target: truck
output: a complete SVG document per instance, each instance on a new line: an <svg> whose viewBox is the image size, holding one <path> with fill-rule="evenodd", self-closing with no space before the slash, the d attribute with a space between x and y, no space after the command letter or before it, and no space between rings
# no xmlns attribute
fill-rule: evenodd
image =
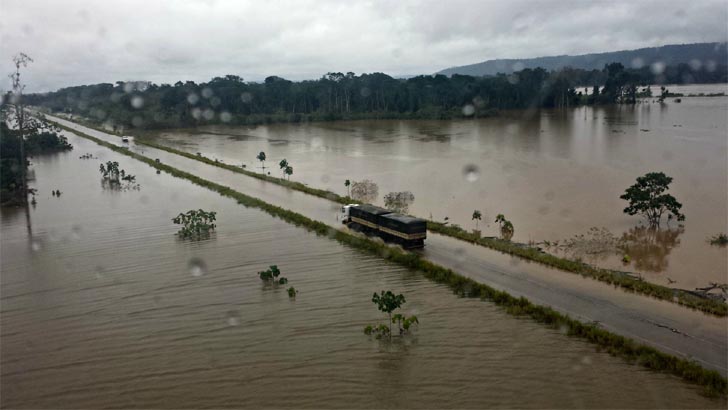
<svg viewBox="0 0 728 410"><path fill-rule="evenodd" d="M406 215L395 213L383 208L367 204L351 204L341 207L342 223L346 225L351 229L378 236L386 241L398 244L406 249L423 248L427 231L426 220Z"/></svg>

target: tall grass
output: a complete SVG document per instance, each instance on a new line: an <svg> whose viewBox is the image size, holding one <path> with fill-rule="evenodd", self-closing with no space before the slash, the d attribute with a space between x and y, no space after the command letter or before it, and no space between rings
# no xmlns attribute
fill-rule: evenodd
<svg viewBox="0 0 728 410"><path fill-rule="evenodd" d="M435 282L447 285L458 295L492 302L509 314L521 317L527 317L550 328L564 332L570 336L585 340L605 350L611 354L658 372L675 375L689 382L703 387L704 394L725 400L728 395L728 381L718 371L705 369L695 362L664 353L654 348L600 328L593 324L586 324L545 306L536 305L522 297L518 298L463 276L451 270L426 260L415 254L357 235L334 229L323 223L239 192L232 189L162 163L86 134L61 126L61 128L91 140L105 147L143 162L157 169L217 192L221 195L234 199L243 206L257 208L273 216L322 236L332 238L349 247L377 256L419 272Z"/></svg>

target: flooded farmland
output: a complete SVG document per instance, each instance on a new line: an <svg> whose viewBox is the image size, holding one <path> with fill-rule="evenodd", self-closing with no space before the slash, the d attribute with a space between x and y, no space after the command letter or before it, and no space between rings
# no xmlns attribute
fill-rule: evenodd
<svg viewBox="0 0 728 410"><path fill-rule="evenodd" d="M708 245L708 238L728 229L728 205L724 190L728 184L727 97L695 97L659 104L648 101L632 106L581 107L564 111L507 112L493 118L465 121L413 121L373 120L293 125L282 124L253 127L214 127L156 132L156 140L176 148L260 170L255 157L259 151L266 151L271 174L276 174L278 161L285 158L295 167L292 179L345 194L344 180L370 179L379 185L378 205L387 192L412 191L415 199L408 209L411 214L440 221L447 219L468 229L475 228L471 216L475 208L484 213L483 235L497 235L496 214L503 213L515 226L514 241L542 243L546 250L615 269L639 272L647 280L688 289L726 281L728 249ZM638 176L653 171L661 171L674 178L670 191L682 204L687 218L682 227L674 221L657 232L643 228L640 217L623 214L626 202L618 198ZM591 227L597 227L610 240L629 241L629 248L614 247L600 253L563 247L571 239L589 235ZM725 85L670 87L671 92L694 93L726 92ZM544 243L559 242L562 246L546 247ZM631 261L621 262L626 253Z"/></svg>
<svg viewBox="0 0 728 410"><path fill-rule="evenodd" d="M2 271L0 292L2 407L154 407L158 408L203 407L385 407L562 407L700 408L725 406L700 396L697 389L669 376L655 374L598 351L589 345L533 323L508 316L488 303L455 297L446 287L434 284L419 275L313 235L182 180L176 179L80 138L72 138L73 152L33 158L38 200L28 219L22 209L2 209ZM403 311L417 314L422 323L412 337L387 345L362 334L363 325L383 319L370 300L372 291L390 289L408 296ZM180 241L171 217L192 207L218 211L218 230L210 239L199 242ZM100 182L98 163L113 159L138 178L140 190L105 190ZM256 272L276 263L300 293L292 302L283 289L261 284ZM49 193L57 188L64 194L56 198ZM83 153L91 153L94 159L78 159Z"/></svg>

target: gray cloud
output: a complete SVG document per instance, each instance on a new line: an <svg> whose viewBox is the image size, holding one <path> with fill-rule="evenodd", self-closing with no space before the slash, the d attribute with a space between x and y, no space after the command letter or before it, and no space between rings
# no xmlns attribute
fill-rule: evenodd
<svg viewBox="0 0 728 410"><path fill-rule="evenodd" d="M550 1L381 1L288 0L251 2L214 0L184 1L2 0L0 7L0 73L12 72L11 56L21 50L36 60L24 73L29 91L52 90L63 86L122 80L151 80L157 82L184 80L205 81L216 75L237 74L248 80L260 80L271 74L295 80L317 78L328 71L383 72L393 75L431 73L446 67L494 59L610 51L677 43L727 40L728 7L723 0L685 1L598 1L576 0ZM0 88L8 89L8 80L3 76Z"/></svg>

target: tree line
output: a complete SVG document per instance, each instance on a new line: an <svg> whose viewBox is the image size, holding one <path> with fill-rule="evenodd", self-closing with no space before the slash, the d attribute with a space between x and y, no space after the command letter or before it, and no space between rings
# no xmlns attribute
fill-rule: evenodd
<svg viewBox="0 0 728 410"><path fill-rule="evenodd" d="M484 77L431 75L400 79L383 74L328 73L319 79L296 82L275 76L267 77L263 83L247 82L238 75L217 76L208 82L179 81L174 84L155 84L147 82L122 82L70 87L53 92L25 96L28 104L45 107L51 111L79 115L118 128L163 128L192 126L215 123L250 125L274 122L293 122L369 118L445 119L488 116L505 109L557 108L588 104L634 103L638 87L659 83L705 83L728 82L726 66L721 65L712 70L705 68L694 69L686 64L667 67L660 73L653 72L650 67L630 70L619 63L612 63L599 70L565 69L550 72L540 68L522 70L513 74ZM577 91L577 87L595 87L597 94L587 95Z"/></svg>

